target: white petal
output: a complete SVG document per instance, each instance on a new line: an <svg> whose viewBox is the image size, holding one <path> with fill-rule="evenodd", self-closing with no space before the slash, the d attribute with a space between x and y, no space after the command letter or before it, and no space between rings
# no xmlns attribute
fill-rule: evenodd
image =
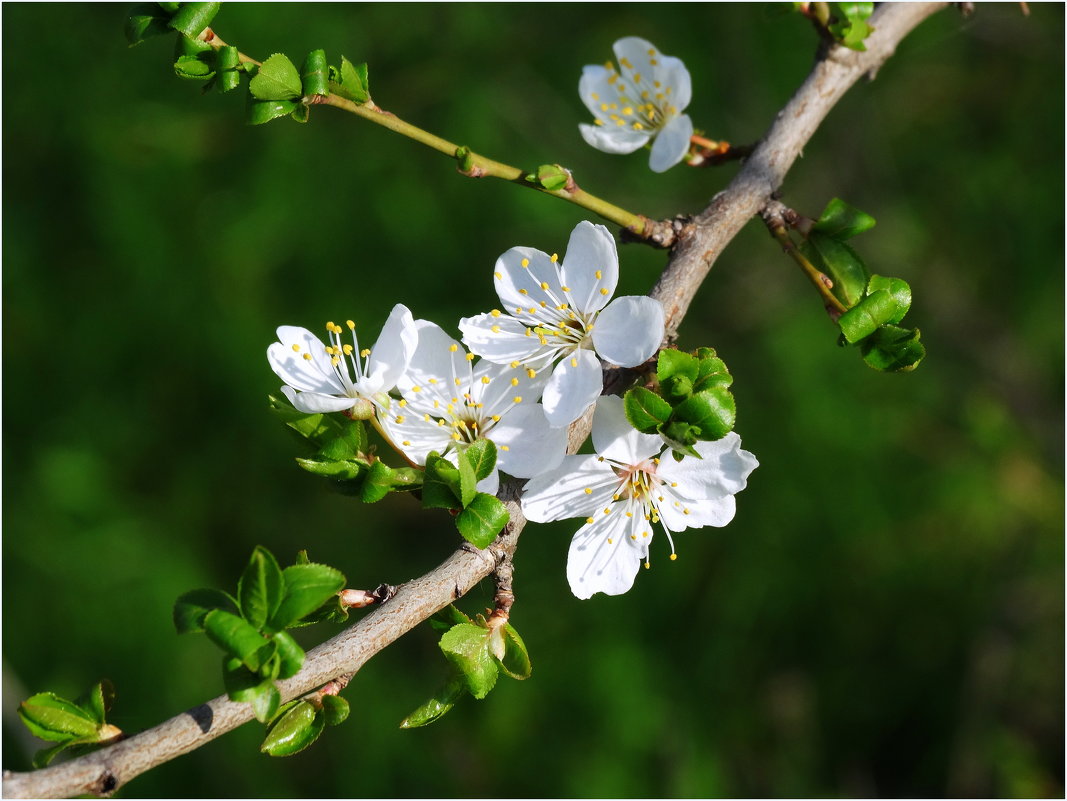
<svg viewBox="0 0 1067 801"><path fill-rule="evenodd" d="M556 468L533 477L525 486L521 502L524 514L533 522L547 522L576 517L591 517L612 502L612 496L620 482L608 463L600 461L593 455L565 456L562 463Z"/></svg>
<svg viewBox="0 0 1067 801"><path fill-rule="evenodd" d="M692 122L688 115L682 114L669 119L665 125L660 129L653 143L650 158L650 168L653 172L662 173L681 161L689 150L693 127Z"/></svg>
<svg viewBox="0 0 1067 801"><path fill-rule="evenodd" d="M515 408L490 430L489 437L498 448L497 469L519 478L530 478L558 466L564 457L567 443L567 430L563 428L555 429L550 427L539 404L524 404Z"/></svg>
<svg viewBox="0 0 1067 801"><path fill-rule="evenodd" d="M587 143L600 151L612 154L629 154L640 148L648 142L651 137L650 131L634 131L624 126L620 126L609 120L602 125L579 124L580 133Z"/></svg>
<svg viewBox="0 0 1067 801"><path fill-rule="evenodd" d="M544 389L542 401L546 418L553 427L566 426L579 418L582 414L600 395L603 389L603 376L600 360L588 349L580 349L565 357L556 367Z"/></svg>
<svg viewBox="0 0 1067 801"><path fill-rule="evenodd" d="M416 413L409 407L405 409L397 408L394 403L394 409L388 413L379 414L378 418L382 426L397 447L401 449L410 459L418 464L425 464L426 457L431 451L444 452L453 442L451 438L452 429L447 426L438 426L435 420L426 421L421 414Z"/></svg>
<svg viewBox="0 0 1067 801"><path fill-rule="evenodd" d="M320 339L305 328L292 326L280 326L277 330L278 342L272 344L267 351L268 360L275 373L287 384L298 390L316 392L323 394L345 394L346 389L332 367L330 357L325 351L325 346ZM305 353L312 355L310 360L304 358ZM294 344L299 350L293 350Z"/></svg>
<svg viewBox="0 0 1067 801"><path fill-rule="evenodd" d="M459 327L463 335L463 341L472 352L492 362L504 364L514 361L525 362L536 358L542 348L537 337L526 334L527 329L525 325L513 317L502 314L495 316L490 312L459 320Z"/></svg>
<svg viewBox="0 0 1067 801"><path fill-rule="evenodd" d="M536 318L541 301L553 307L563 302L558 267L544 252L528 247L513 247L497 259L494 270L494 284L503 307L502 311L523 321Z"/></svg>
<svg viewBox="0 0 1067 801"><path fill-rule="evenodd" d="M468 390L471 379L471 366L461 345L435 324L425 320L418 320L416 324L419 336L419 341L405 374L398 379L397 386L408 399L421 392L426 392L446 400Z"/></svg>
<svg viewBox="0 0 1067 801"><path fill-rule="evenodd" d="M597 318L592 335L594 345L598 354L605 360L624 367L633 367L641 364L656 352L664 337L665 314L662 305L658 300L645 296L624 296L616 299L601 312Z"/></svg>
<svg viewBox="0 0 1067 801"><path fill-rule="evenodd" d="M579 84L579 94L581 99L593 116L599 119L606 119L609 112L608 109L600 108L602 104L608 104L615 98L617 91L608 80L613 73L602 65L587 65L583 69Z"/></svg>
<svg viewBox="0 0 1067 801"><path fill-rule="evenodd" d="M644 559L644 545L635 544L630 535L635 521L618 512L597 517L593 523L584 525L575 535L571 542L568 555L567 572L568 581L574 596L585 600L600 591L608 595L619 595L630 589Z"/></svg>
<svg viewBox="0 0 1067 801"><path fill-rule="evenodd" d="M418 343L419 335L410 311L403 304L397 304L393 309L372 349L368 360L367 371L368 394L390 391L406 370Z"/></svg>
<svg viewBox="0 0 1067 801"><path fill-rule="evenodd" d="M284 386L281 391L299 411L312 414L336 412L348 409L353 405L353 399L346 396L325 395L311 392L297 392L288 386Z"/></svg>
<svg viewBox="0 0 1067 801"><path fill-rule="evenodd" d="M536 404L548 379L548 371L529 377L528 368L522 366L515 368L482 360L475 368L471 388L472 403L481 404L478 408L480 418L484 420L494 415L507 416L520 406Z"/></svg>
<svg viewBox="0 0 1067 801"><path fill-rule="evenodd" d="M625 465L636 465L658 454L663 448L662 439L657 435L647 435L639 432L631 426L625 415L622 398L610 395L599 398L594 416L592 435L595 450L599 455Z"/></svg>
<svg viewBox="0 0 1067 801"><path fill-rule="evenodd" d="M665 94L665 100L671 104L679 112L684 111L690 103L691 97L691 77L683 62L679 58L668 56L659 56L659 63L654 71L655 79L660 81L664 89L670 88L670 92Z"/></svg>
<svg viewBox="0 0 1067 801"><path fill-rule="evenodd" d="M618 39L612 47L622 74L626 79L631 80L634 73L651 78L655 68L651 63L650 51L655 51L657 60L659 56L658 51L652 43L640 37L632 36Z"/></svg>
<svg viewBox="0 0 1067 801"><path fill-rule="evenodd" d="M495 467L488 476L477 483L476 488L478 492L483 492L492 495L496 495L499 489L500 480L498 471Z"/></svg>
<svg viewBox="0 0 1067 801"><path fill-rule="evenodd" d="M569 240L561 271L563 284L569 288L568 296L574 308L581 312L589 313L601 310L614 294L618 279L618 257L614 238L605 226L582 220L573 230Z"/></svg>
<svg viewBox="0 0 1067 801"><path fill-rule="evenodd" d="M699 442L694 446L703 458L684 457L679 463L672 458L663 460L657 474L668 481L677 483L681 494L690 499L712 499L739 492L747 485L747 478L758 465L756 458L750 453L740 448L740 438L734 431L719 440L711 442Z"/></svg>

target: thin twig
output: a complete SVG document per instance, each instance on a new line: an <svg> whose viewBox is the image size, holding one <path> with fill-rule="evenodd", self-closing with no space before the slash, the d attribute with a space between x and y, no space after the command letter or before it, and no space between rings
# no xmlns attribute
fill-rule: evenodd
<svg viewBox="0 0 1067 801"><path fill-rule="evenodd" d="M944 3L889 4L880 6L870 20L876 31L865 41L865 53L833 46L778 116L774 124L726 190L715 197L707 208L690 222L673 226L676 236L669 263L650 294L664 303L667 314L666 339L673 340L696 292L718 255L748 221L767 204L804 146L828 112L857 79L876 70L893 52L897 44L919 23L948 4ZM440 609L462 596L514 554L525 520L519 504L521 482L508 481L499 492L512 518L505 530L486 550L459 548L434 571L398 587L395 595L354 625L309 652L301 672L278 685L284 701L321 687L333 679L354 674L373 656ZM147 731L92 754L31 773L3 773L4 798L65 797L82 794L106 795L152 767L195 749L253 718L249 704L231 702L223 696L179 715ZM592 414L588 411L569 431L570 452L574 453L590 431Z"/></svg>

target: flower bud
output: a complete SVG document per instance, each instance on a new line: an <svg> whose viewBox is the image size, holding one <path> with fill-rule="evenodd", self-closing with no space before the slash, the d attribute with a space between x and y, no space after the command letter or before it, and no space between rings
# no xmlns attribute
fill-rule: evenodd
<svg viewBox="0 0 1067 801"><path fill-rule="evenodd" d="M376 599L373 594L364 590L352 589L346 589L339 592L340 601L343 606L350 608L362 608L375 603Z"/></svg>

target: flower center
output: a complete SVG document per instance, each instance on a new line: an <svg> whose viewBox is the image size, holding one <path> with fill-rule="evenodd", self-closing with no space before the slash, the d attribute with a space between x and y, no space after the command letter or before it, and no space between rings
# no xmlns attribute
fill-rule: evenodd
<svg viewBox="0 0 1067 801"><path fill-rule="evenodd" d="M326 353L330 356L331 364L336 375L351 397L356 397L360 394L354 385L362 382L367 372L367 364L371 352L369 348L360 350L357 336L355 330L355 323L351 320L347 320L346 324L352 334L352 344L342 344L341 339L343 329L331 321L326 324L330 343L325 348ZM349 368L350 364L356 378L354 383Z"/></svg>

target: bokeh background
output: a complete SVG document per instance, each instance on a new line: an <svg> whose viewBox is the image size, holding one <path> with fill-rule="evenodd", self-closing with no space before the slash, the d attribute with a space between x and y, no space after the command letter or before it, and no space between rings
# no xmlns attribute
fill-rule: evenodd
<svg viewBox="0 0 1067 801"><path fill-rule="evenodd" d="M528 528L518 553L515 622L531 650L535 672L527 683L503 681L485 702L465 701L432 728L400 732L396 724L436 687L446 671L429 627L420 627L373 660L346 691L354 714L307 752L281 761L258 755L261 727L249 725L132 782L120 796L1062 796L1064 791L1063 310L1063 6L1037 4L942 12L913 33L872 83L856 86L826 120L783 186L784 202L814 216L836 195L875 215L879 226L856 241L872 270L906 278L916 294L909 321L920 327L930 355L914 375L879 375L836 341L814 292L755 221L719 259L682 328L682 346L714 345L733 371L743 444L761 459L730 527L682 533L676 563L662 544L628 596L576 601L563 576L571 523ZM18 700L43 688L74 696L103 676L118 686L113 722L134 732L221 693L217 650L202 638L175 636L169 610L179 593L198 586L232 587L253 546L262 542L288 563L299 548L344 570L352 587L403 582L435 566L459 543L450 522L399 495L365 507L295 467L293 441L265 409L278 384L263 356L277 326L350 318L375 331L397 301L445 326L492 307L491 263L517 243L561 253L583 210L497 181L459 178L446 158L351 116L319 108L308 124L243 125L243 96L208 94L171 74L169 38L126 49L121 5L25 5L3 7L3 535L4 768L23 769L37 744L9 722ZM751 5L226 5L214 23L221 37L258 57L325 47L331 60L368 61L375 101L412 122L509 164L567 164L587 189L654 218L701 209L737 167L650 174L645 155L609 156L586 147L576 128L587 116L575 92L582 65L607 60L616 37L640 34L688 64L696 91L689 112L709 136L743 144L757 139L811 68L816 39L805 20ZM666 261L662 251L622 246L623 293L646 293ZM491 598L488 581L462 605L475 613ZM303 631L309 645L333 631Z"/></svg>

